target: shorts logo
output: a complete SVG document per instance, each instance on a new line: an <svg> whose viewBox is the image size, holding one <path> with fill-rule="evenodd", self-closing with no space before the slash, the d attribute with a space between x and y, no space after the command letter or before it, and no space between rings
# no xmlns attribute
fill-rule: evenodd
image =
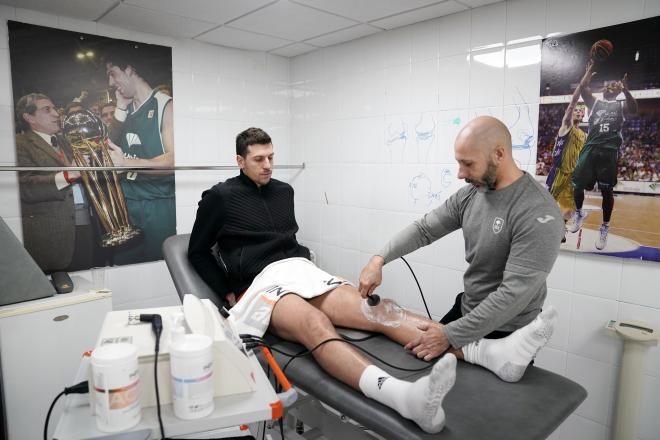
<svg viewBox="0 0 660 440"><path fill-rule="evenodd" d="M274 293L278 297L285 293L287 293L289 292L282 287L283 286L276 285L275 286L265 291L270 294L272 294Z"/></svg>
<svg viewBox="0 0 660 440"><path fill-rule="evenodd" d="M544 218L538 217L537 219L540 223L544 224L552 220L554 220L554 217L546 214Z"/></svg>
<svg viewBox="0 0 660 440"><path fill-rule="evenodd" d="M502 229L504 224L504 220L502 218L498 217L497 216L494 220L492 227L494 233L496 234L500 233Z"/></svg>
<svg viewBox="0 0 660 440"><path fill-rule="evenodd" d="M335 280L335 278L330 278L329 280L325 280L322 282L326 283L326 285L330 286L337 285L341 285L343 281L339 280Z"/></svg>
<svg viewBox="0 0 660 440"><path fill-rule="evenodd" d="M263 328L265 329L268 325L269 321L272 311L272 305L262 304L264 305L258 305L258 308L251 313L250 316L247 316L244 322L249 325L255 328Z"/></svg>

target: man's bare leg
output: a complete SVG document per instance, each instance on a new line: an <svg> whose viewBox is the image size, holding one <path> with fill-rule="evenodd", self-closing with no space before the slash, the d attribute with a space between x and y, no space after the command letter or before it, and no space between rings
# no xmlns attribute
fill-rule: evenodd
<svg viewBox="0 0 660 440"><path fill-rule="evenodd" d="M454 356L447 356L435 364L430 374L413 382L406 382L393 377L370 362L350 345L338 341L325 344L318 348L313 355L324 370L336 378L357 390L362 391L365 395L398 411L401 415L414 421L428 433L437 433L444 427L445 414L441 404L444 398L454 384L456 360ZM309 349L330 338L339 338L330 319L323 311L294 294L289 294L278 300L273 310L269 329L277 335L285 339L300 343Z"/></svg>
<svg viewBox="0 0 660 440"><path fill-rule="evenodd" d="M324 313L334 325L344 327L381 333L404 346L419 334L418 325L425 324L438 325L433 321L406 310L405 318L397 328L370 321L365 317L361 310L362 299L359 292L355 287L348 285L343 285L323 295L313 298L309 302Z"/></svg>
<svg viewBox="0 0 660 440"><path fill-rule="evenodd" d="M323 341L332 338L342 338L337 333L330 319L320 310L311 305L308 301L294 294L289 294L280 299L275 305L270 322L270 330L281 338L300 343L310 350ZM354 388L359 390L359 379L362 373L371 363L359 352L343 342L331 342L323 345L314 351L313 355L322 368L334 377Z"/></svg>
<svg viewBox="0 0 660 440"><path fill-rule="evenodd" d="M382 333L401 345L405 345L412 340L419 334L418 325L423 324L437 325L438 323L427 318L406 310L405 319L399 327L393 327L370 321L364 315L361 310L361 303L362 299L357 289L349 285L343 285L321 296L312 298L309 302L327 315L335 325L356 329ZM460 360L464 360L463 350L450 347L446 353L450 353Z"/></svg>
<svg viewBox="0 0 660 440"><path fill-rule="evenodd" d="M542 347L546 345L554 329L557 314L554 308L548 306L533 322L502 339L482 339L460 348L451 347L446 351L457 358L487 368L503 380L513 382L520 380L530 362ZM399 327L391 327L370 321L361 312L361 297L356 288L345 284L324 295L311 299L310 303L326 314L335 325L383 333L391 339L404 345L413 339L418 333L417 324L436 323L426 318L406 311L406 318Z"/></svg>

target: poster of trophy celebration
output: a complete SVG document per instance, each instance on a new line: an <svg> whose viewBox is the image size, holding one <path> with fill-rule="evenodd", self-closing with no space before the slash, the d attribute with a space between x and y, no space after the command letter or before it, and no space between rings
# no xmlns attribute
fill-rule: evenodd
<svg viewBox="0 0 660 440"><path fill-rule="evenodd" d="M84 270L96 266L132 264L162 259L161 245L166 238L176 233L174 172L166 167L174 167L172 68L171 48L61 30L8 21L14 107L17 165L23 167L50 167L46 170L22 171L18 173L24 246L44 272ZM87 170L58 170L67 166L87 167Z"/></svg>
<svg viewBox="0 0 660 440"><path fill-rule="evenodd" d="M657 133L660 117L660 39L657 31L660 27L659 17L557 37L549 37L543 40L536 177L545 184L559 205L565 221L565 234L561 249L629 258L660 261L660 149Z"/></svg>

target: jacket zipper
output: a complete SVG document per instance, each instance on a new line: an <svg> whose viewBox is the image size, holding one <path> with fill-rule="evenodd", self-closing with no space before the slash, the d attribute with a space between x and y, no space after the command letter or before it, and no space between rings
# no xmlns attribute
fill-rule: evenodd
<svg viewBox="0 0 660 440"><path fill-rule="evenodd" d="M259 189L259 194L265 209L268 215L269 219L271 223L271 227L275 230L275 226L273 218L271 213L267 205L261 189L260 187Z"/></svg>
<svg viewBox="0 0 660 440"><path fill-rule="evenodd" d="M239 266L238 270L239 274L239 279L242 283L243 279L242 264L242 260L245 247L243 246L242 245L241 250L239 257Z"/></svg>

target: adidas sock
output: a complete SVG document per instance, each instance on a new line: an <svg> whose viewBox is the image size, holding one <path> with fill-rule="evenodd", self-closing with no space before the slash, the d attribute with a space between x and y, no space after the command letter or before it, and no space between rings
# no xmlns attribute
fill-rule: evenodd
<svg viewBox="0 0 660 440"><path fill-rule="evenodd" d="M444 427L445 419L445 414L442 408L442 401L455 382L456 357L451 354L446 354L434 365L430 374L421 378L414 382L408 382L396 378L374 365L367 367L362 374L359 381L359 388L367 396L399 412L403 417L413 420L425 431L429 433L437 433Z"/></svg>
<svg viewBox="0 0 660 440"><path fill-rule="evenodd" d="M509 382L517 382L523 375L530 361L534 359L539 350L547 344L553 332L557 316L555 307L549 306L528 325L501 339L482 339L462 347L464 358L467 362L479 365L490 370L503 380Z"/></svg>

